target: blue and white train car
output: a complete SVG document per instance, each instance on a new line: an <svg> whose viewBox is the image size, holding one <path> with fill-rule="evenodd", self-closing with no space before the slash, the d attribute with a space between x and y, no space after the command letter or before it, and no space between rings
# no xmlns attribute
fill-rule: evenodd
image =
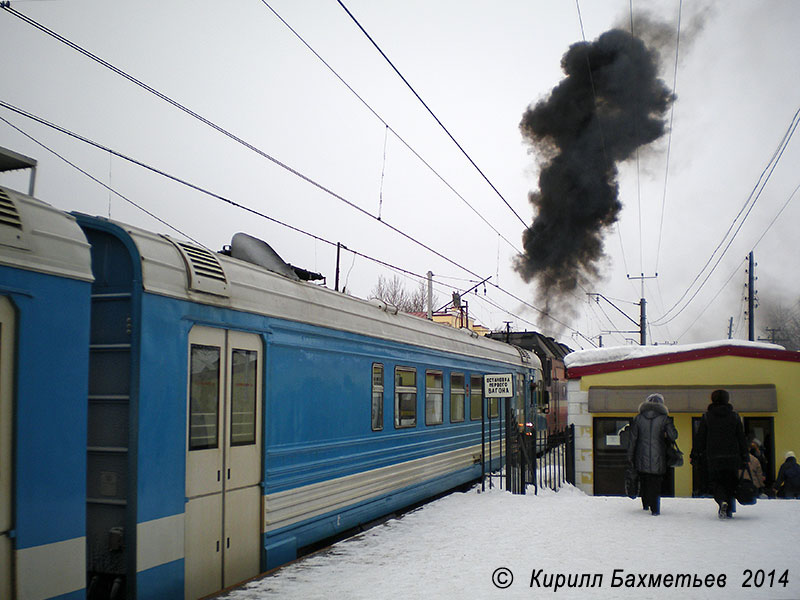
<svg viewBox="0 0 800 600"><path fill-rule="evenodd" d="M82 545L69 568L83 569L88 598L199 598L294 559L300 549L477 478L481 471L481 415L494 409L482 395L483 374L514 373L519 407L541 369L537 358L521 350L274 273L262 267L190 244L96 217L75 215L88 247L70 217L62 214L83 254L82 271L59 276L83 290L83 300L58 299L42 317L66 319L74 309L73 332L62 340L39 329L38 339L51 341L46 355L22 351L26 322L13 294L36 301L41 293L3 276L0 288L18 324L15 382L25 377L23 369L42 371L31 399L9 392L18 427L9 437L17 455L15 477L5 485L15 499L9 552L16 553L18 574L24 546L65 543ZM49 536L23 543L21 515L50 509L59 527L40 526ZM73 365L69 377L51 372L51 356ZM45 207L35 200L8 192L14 204ZM49 575L60 563L49 558L37 567ZM32 438L19 436L21 420L37 430ZM53 409L52 387L70 396ZM34 212L23 226L38 229ZM0 244L3 265L9 249ZM18 575L16 597L23 596Z"/></svg>
<svg viewBox="0 0 800 600"><path fill-rule="evenodd" d="M89 245L73 217L12 191L0 187L0 598L85 598L86 512L86 453L90 299L92 276Z"/></svg>

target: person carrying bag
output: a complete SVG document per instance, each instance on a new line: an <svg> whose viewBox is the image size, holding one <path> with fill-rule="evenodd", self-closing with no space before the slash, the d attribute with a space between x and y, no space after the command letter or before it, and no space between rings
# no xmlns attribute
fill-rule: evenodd
<svg viewBox="0 0 800 600"><path fill-rule="evenodd" d="M641 493L643 509L650 510L653 516L660 515L660 493L663 476L667 470L667 441L677 440L678 434L661 394L651 394L639 407L639 413L634 419L630 427L629 440L627 455L630 468L637 471Z"/></svg>

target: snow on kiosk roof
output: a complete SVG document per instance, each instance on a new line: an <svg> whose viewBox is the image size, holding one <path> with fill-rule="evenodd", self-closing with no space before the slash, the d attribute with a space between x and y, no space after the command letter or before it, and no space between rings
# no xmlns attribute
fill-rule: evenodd
<svg viewBox="0 0 800 600"><path fill-rule="evenodd" d="M636 346L632 345L592 349L572 352L564 358L568 378L578 378L588 375L648 367L722 356L735 356L800 362L800 353L785 350L782 346L769 343L727 339L716 341L687 345Z"/></svg>

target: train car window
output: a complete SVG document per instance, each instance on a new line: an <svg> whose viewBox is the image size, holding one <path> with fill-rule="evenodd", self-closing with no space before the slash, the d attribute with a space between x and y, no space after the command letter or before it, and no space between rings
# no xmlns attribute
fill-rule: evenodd
<svg viewBox="0 0 800 600"><path fill-rule="evenodd" d="M378 431L383 429L383 411L384 389L384 368L382 364L376 363L372 365L372 400L371 411L372 431Z"/></svg>
<svg viewBox="0 0 800 600"><path fill-rule="evenodd" d="M472 375L470 378L470 416L471 420L478 420L482 419L483 397L483 379L481 375Z"/></svg>
<svg viewBox="0 0 800 600"><path fill-rule="evenodd" d="M230 433L231 445L236 446L256 444L256 388L258 355L257 351L233 349L232 354L232 360Z"/></svg>
<svg viewBox="0 0 800 600"><path fill-rule="evenodd" d="M465 398L466 394L465 387L465 377L463 373L451 373L450 384L450 422L461 422L465 420Z"/></svg>
<svg viewBox="0 0 800 600"><path fill-rule="evenodd" d="M416 427L417 376L416 369L408 367L395 367L395 428Z"/></svg>
<svg viewBox="0 0 800 600"><path fill-rule="evenodd" d="M430 370L426 372L426 400L425 417L426 425L436 425L443 423L443 373L440 371L432 371Z"/></svg>
<svg viewBox="0 0 800 600"><path fill-rule="evenodd" d="M546 414L549 414L550 410L550 391L547 389L543 380L539 380L537 383L538 401L538 412Z"/></svg>
<svg viewBox="0 0 800 600"><path fill-rule="evenodd" d="M219 444L218 426L220 367L220 348L215 346L195 345L194 343L191 347L191 365L189 450L199 450L217 448Z"/></svg>

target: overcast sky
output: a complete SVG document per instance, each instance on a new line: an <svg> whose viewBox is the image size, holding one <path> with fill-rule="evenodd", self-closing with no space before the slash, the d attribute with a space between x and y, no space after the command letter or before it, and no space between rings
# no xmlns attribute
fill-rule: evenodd
<svg viewBox="0 0 800 600"><path fill-rule="evenodd" d="M687 2L682 6L677 78L675 64L679 1L633 2L634 32L643 33L642 8L661 24L659 76L677 97L664 117L668 132L618 168L619 220L602 234L604 254L596 281L585 281L565 300L543 298L535 281L526 284L512 267L526 229L537 215L528 200L544 160L526 144L518 126L527 107L546 98L564 77L560 59L573 43L593 40L615 26L631 31L629 0L567 2L507 0L491 3L468 0L383 2L346 0L345 5L491 182L494 191L407 87L336 0L283 0L226 2L166 1L29 0L11 2L12 9L51 29L261 151L253 151L103 67L6 10L0 11L0 99L110 148L323 239L421 276L431 269L441 305L454 289L468 289L478 277L491 277L486 294L468 296L470 315L491 328L538 329L578 349L602 333L604 345L621 345L639 335L609 331L637 329L616 308L638 321L642 273L646 286L650 341L690 343L725 338L733 316L734 337L748 337L744 313L746 253L755 250L760 305L798 302L800 200L791 196L800 183L800 142L790 137L776 167L772 160L800 107L800 4L796 0ZM209 249L220 249L239 230L267 240L288 263L323 273L333 288L336 247L170 181L1 107L0 116ZM106 190L1 120L0 145L39 160L36 196L58 208L102 215L181 238L180 234ZM379 276L392 277L395 272L365 258L343 251L341 278L349 293L366 298ZM706 280L730 234L767 166L772 173L726 253ZM274 13L278 14L353 90L348 89ZM21 188L28 184L18 175L3 175L0 184ZM617 304L589 302L586 292L599 292ZM318 187L261 155L268 155L317 183ZM548 302L556 322L538 312ZM400 275L411 289L419 280Z"/></svg>

